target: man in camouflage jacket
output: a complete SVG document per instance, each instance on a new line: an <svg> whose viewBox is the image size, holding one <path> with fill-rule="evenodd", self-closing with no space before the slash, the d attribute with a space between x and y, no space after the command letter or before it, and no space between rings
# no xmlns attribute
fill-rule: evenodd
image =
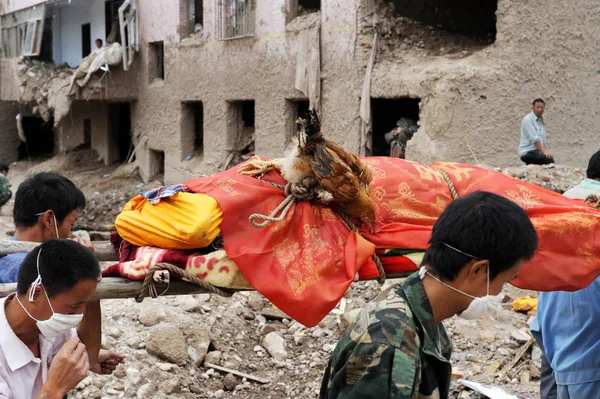
<svg viewBox="0 0 600 399"><path fill-rule="evenodd" d="M6 204L12 197L12 192L10 189L10 185L8 180L6 176L8 175L9 168L6 164L0 163L0 207Z"/></svg>
<svg viewBox="0 0 600 399"><path fill-rule="evenodd" d="M320 399L394 398L399 399L448 399L451 377L450 357L453 347L441 321L458 314L480 317L485 307L472 305L499 294L505 282L515 278L526 260L532 257L537 247L537 235L525 211L505 198L487 192L476 192L453 202L442 214L433 228L430 246L425 255L421 270L405 280L403 284L396 284L385 290L362 310L341 338L331 358L322 383Z"/></svg>

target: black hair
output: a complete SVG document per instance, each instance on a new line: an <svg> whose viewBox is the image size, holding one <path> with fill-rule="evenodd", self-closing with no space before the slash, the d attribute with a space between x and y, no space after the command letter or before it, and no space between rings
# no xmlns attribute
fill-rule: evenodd
<svg viewBox="0 0 600 399"><path fill-rule="evenodd" d="M21 295L25 294L38 275L37 258L40 251L39 268L43 286L50 298L70 290L81 281L96 280L100 275L100 265L95 255L88 249L75 241L54 239L46 242L37 247L26 256L19 269L17 284L17 293Z"/></svg>
<svg viewBox="0 0 600 399"><path fill-rule="evenodd" d="M99 42L98 41L102 43L103 43L103 40L99 38L98 37L95 41L95 42Z"/></svg>
<svg viewBox="0 0 600 399"><path fill-rule="evenodd" d="M532 106L533 104L534 108L537 103L541 103L545 105L545 101L544 100L540 98L536 98L533 102Z"/></svg>
<svg viewBox="0 0 600 399"><path fill-rule="evenodd" d="M537 248L538 238L532 223L524 210L516 204L505 198L489 192L478 191L454 201L446 208L434 225L429 247L424 255L423 264L428 266L443 279L451 281L455 279L463 267L474 259L443 244L449 245L476 258L489 261L490 279L514 266L518 261L531 259Z"/></svg>
<svg viewBox="0 0 600 399"><path fill-rule="evenodd" d="M588 162L587 174L587 178L592 179L600 179L600 151L598 151L591 157L589 163Z"/></svg>
<svg viewBox="0 0 600 399"><path fill-rule="evenodd" d="M54 212L57 222L62 223L68 214L76 210L80 210L84 208L86 203L85 197L81 190L76 187L72 181L65 177L53 172L42 172L31 177L25 180L19 187L16 194L13 215L14 222L17 227L31 227L37 224L39 216L35 215L50 210Z"/></svg>
<svg viewBox="0 0 600 399"><path fill-rule="evenodd" d="M9 170L9 166L1 162L0 163L0 172L4 172L4 171L8 172Z"/></svg>

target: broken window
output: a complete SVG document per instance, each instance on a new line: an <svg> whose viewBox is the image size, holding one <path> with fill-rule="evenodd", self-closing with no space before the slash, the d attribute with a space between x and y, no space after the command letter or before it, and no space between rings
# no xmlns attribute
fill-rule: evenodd
<svg viewBox="0 0 600 399"><path fill-rule="evenodd" d="M189 34L197 33L202 31L204 22L203 21L203 0L187 0L187 18L188 30Z"/></svg>
<svg viewBox="0 0 600 399"><path fill-rule="evenodd" d="M449 1L443 0L391 0L395 7L396 13L430 26L440 27L445 30L471 36L484 38L493 42L496 36L496 15L498 0L492 0L487 1L475 0Z"/></svg>
<svg viewBox="0 0 600 399"><path fill-rule="evenodd" d="M189 144L193 143L194 151L201 153L203 150L204 139L203 130L204 125L203 104L201 101L192 101L182 103L182 124L181 128L182 132L182 140L184 144L184 148Z"/></svg>
<svg viewBox="0 0 600 399"><path fill-rule="evenodd" d="M156 79L164 80L164 42L160 41L160 42L149 43L149 52L148 56L149 64L149 73L150 83Z"/></svg>
<svg viewBox="0 0 600 399"><path fill-rule="evenodd" d="M137 0L125 0L119 8L118 11L118 19L119 23L121 44L123 53L123 68L127 71L131 67L135 53L139 50L139 34L138 27L137 4ZM112 41L112 34L110 38Z"/></svg>
<svg viewBox="0 0 600 399"><path fill-rule="evenodd" d="M228 103L227 130L227 142L229 154L223 165L225 169L244 161L248 159L254 154L255 148L255 100L247 100L245 101L232 101Z"/></svg>
<svg viewBox="0 0 600 399"><path fill-rule="evenodd" d="M248 37L254 36L255 30L255 22L256 0L217 0L217 26L216 33L217 39L230 39Z"/></svg>
<svg viewBox="0 0 600 399"><path fill-rule="evenodd" d="M391 156L404 158L404 151L407 141L411 139L418 127L420 98L405 98L391 99L373 98L371 102L372 118L371 122L372 130L372 154L375 156Z"/></svg>
<svg viewBox="0 0 600 399"><path fill-rule="evenodd" d="M83 143L84 147L88 149L91 148L92 136L92 126L91 119L84 119L83 122Z"/></svg>
<svg viewBox="0 0 600 399"><path fill-rule="evenodd" d="M52 63L54 58L53 49L53 39L52 16L47 15L44 22L43 29L41 45L39 56L35 57L36 60Z"/></svg>
<svg viewBox="0 0 600 399"><path fill-rule="evenodd" d="M165 155L164 151L157 150L151 149L150 152L150 158L149 171L150 179L159 179L164 177L165 167Z"/></svg>
<svg viewBox="0 0 600 399"><path fill-rule="evenodd" d="M42 38L44 29L45 9L45 5L39 5L27 9L4 15L0 17L2 52L3 57L8 58L13 58L21 56L39 56L42 44Z"/></svg>
<svg viewBox="0 0 600 399"><path fill-rule="evenodd" d="M54 122L52 119L46 122L40 117L23 117L22 122L23 132L27 141L20 144L19 151L19 160L23 159L54 156L55 147L55 138L53 126Z"/></svg>
<svg viewBox="0 0 600 399"><path fill-rule="evenodd" d="M302 15L314 12L320 11L321 7L321 0L298 0L298 15Z"/></svg>

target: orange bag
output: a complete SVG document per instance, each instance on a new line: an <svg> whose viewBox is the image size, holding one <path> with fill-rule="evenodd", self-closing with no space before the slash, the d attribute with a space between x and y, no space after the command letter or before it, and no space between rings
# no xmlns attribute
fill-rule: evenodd
<svg viewBox="0 0 600 399"><path fill-rule="evenodd" d="M220 225L222 221L222 213L215 199L207 195L181 192L167 198L163 198L155 205L150 204L142 195L138 195L126 204L122 212L117 216L115 224L117 232L125 240L136 246L151 246L166 249L179 249L183 250L207 247L220 233Z"/></svg>

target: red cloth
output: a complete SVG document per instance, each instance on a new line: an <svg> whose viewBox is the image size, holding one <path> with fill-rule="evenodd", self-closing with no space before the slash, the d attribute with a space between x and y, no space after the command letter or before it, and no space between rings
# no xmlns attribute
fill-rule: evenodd
<svg viewBox="0 0 600 399"><path fill-rule="evenodd" d="M433 224L452 199L447 183L433 167L443 169L453 181L460 196L479 190L490 191L513 200L527 211L540 237L540 251L513 283L518 287L544 291L555 290L577 290L586 286L600 274L600 211L594 209L537 186L513 179L497 172L462 164L440 163L429 166L399 159L374 157L364 159L375 175L370 191L377 204L377 223L374 235L363 229L362 236L379 248L426 249ZM331 210L307 203L296 204L283 222L275 223L261 230L249 225L248 218L253 213L268 214L284 200L284 193L266 182L236 173L237 167L224 172L186 182L192 191L213 196L223 211L224 219L221 228L226 251L254 287L292 317L306 325L314 325L332 309L348 288L355 274L362 266L364 275L373 272L374 264L368 257L374 252L369 244L350 232ZM271 172L263 178L282 184L286 183L277 172Z"/></svg>

